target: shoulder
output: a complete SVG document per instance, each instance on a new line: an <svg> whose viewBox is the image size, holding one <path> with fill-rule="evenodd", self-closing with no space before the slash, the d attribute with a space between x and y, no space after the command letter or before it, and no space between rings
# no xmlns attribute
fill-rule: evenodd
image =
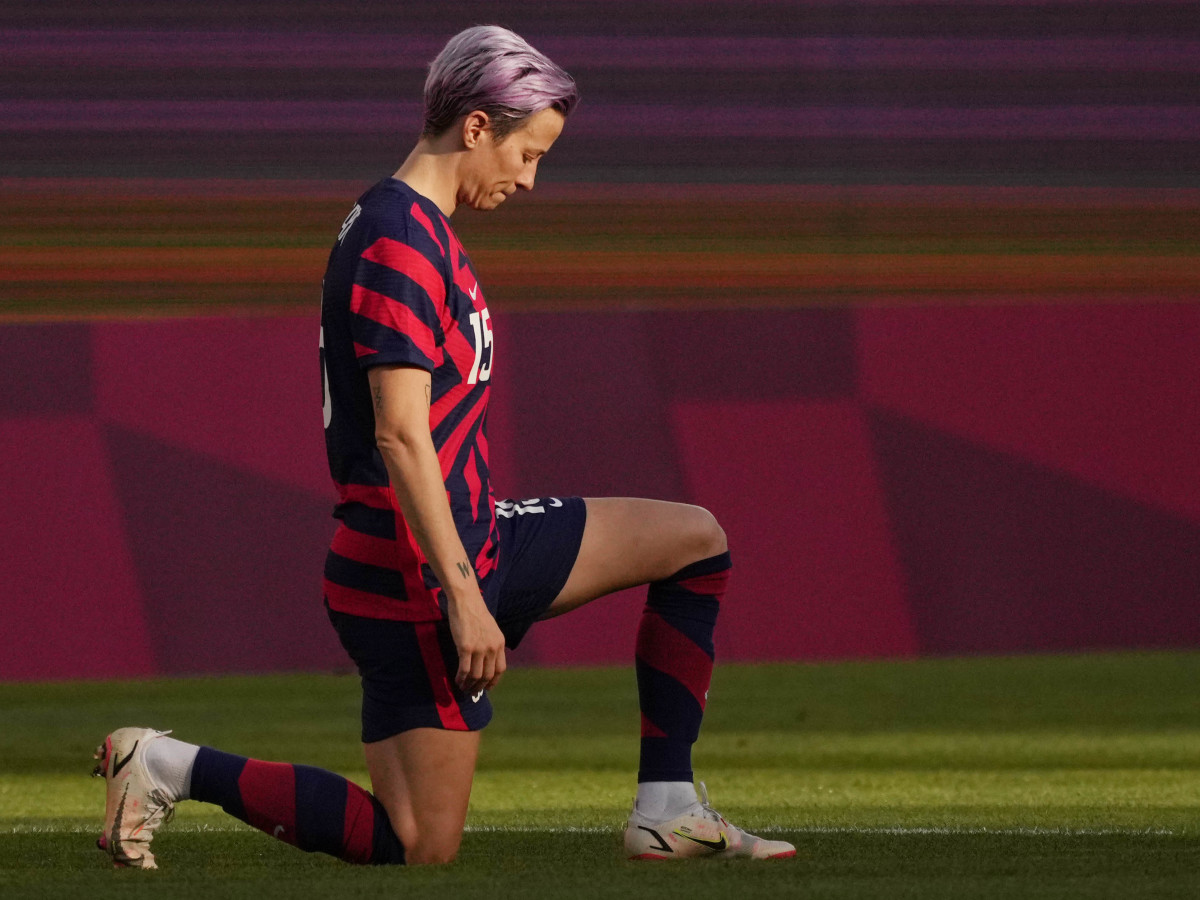
<svg viewBox="0 0 1200 900"><path fill-rule="evenodd" d="M356 205L360 210L357 224L361 229L358 243L364 251L381 240L405 245L419 252L432 263L441 266L446 258L447 238L445 224L436 208L401 183L389 178L378 183L361 197Z"/></svg>

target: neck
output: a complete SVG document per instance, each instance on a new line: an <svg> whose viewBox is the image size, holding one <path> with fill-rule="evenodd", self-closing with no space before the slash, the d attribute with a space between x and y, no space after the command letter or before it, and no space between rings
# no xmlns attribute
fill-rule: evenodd
<svg viewBox="0 0 1200 900"><path fill-rule="evenodd" d="M444 140L422 138L393 176L436 204L443 214L450 217L458 204L457 197L459 185L458 171L459 153L448 146Z"/></svg>

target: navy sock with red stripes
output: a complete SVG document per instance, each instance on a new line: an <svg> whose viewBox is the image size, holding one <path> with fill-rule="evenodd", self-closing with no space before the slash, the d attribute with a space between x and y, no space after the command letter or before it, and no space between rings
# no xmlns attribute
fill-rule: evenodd
<svg viewBox="0 0 1200 900"><path fill-rule="evenodd" d="M698 736L707 698L714 658L713 632L732 566L729 552L690 564L667 579L651 584L637 636L636 667L642 726L638 781L692 782L691 749Z"/></svg>
<svg viewBox="0 0 1200 900"><path fill-rule="evenodd" d="M353 864L404 864L404 847L392 829L386 811L373 795L335 773L313 767L260 761L201 746L192 769L190 799L217 804L229 814L304 851L326 853Z"/></svg>

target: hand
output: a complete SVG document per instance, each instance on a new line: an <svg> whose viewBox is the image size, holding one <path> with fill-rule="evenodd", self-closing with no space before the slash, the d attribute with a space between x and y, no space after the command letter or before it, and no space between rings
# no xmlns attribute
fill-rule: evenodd
<svg viewBox="0 0 1200 900"><path fill-rule="evenodd" d="M450 628L459 656L459 665L456 677L456 685L466 693L474 695L496 686L506 668L504 635L478 593L473 599L448 603Z"/></svg>

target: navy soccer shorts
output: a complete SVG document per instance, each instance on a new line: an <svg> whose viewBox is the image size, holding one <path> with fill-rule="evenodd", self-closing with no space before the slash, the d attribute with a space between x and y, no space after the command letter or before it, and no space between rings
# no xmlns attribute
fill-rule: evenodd
<svg viewBox="0 0 1200 900"><path fill-rule="evenodd" d="M372 743L414 728L429 727L457 730L481 730L492 718L492 706L486 693L477 700L461 691L453 681L458 667L458 656L447 621L409 622L368 618L327 610L341 642L357 666L362 682L362 742ZM484 595L510 648L515 648L532 625L544 614L566 583L578 555L586 519L586 506L580 497L497 502L497 522L500 552L496 571L483 583Z"/></svg>

